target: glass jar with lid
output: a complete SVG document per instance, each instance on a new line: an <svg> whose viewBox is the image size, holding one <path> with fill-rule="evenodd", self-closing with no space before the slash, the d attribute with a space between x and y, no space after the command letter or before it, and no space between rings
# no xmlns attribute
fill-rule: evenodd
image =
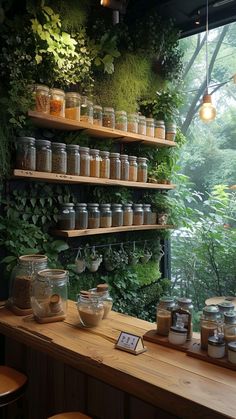
<svg viewBox="0 0 236 419"><path fill-rule="evenodd" d="M88 217L87 204L85 203L78 203L76 204L75 217L75 229L81 230L82 229L87 229L88 227Z"/></svg>
<svg viewBox="0 0 236 419"><path fill-rule="evenodd" d="M137 157L135 156L129 156L129 181L137 182L138 170Z"/></svg>
<svg viewBox="0 0 236 419"><path fill-rule="evenodd" d="M138 134L145 135L146 135L146 117L142 115L139 115L138 118Z"/></svg>
<svg viewBox="0 0 236 419"><path fill-rule="evenodd" d="M54 142L56 143L51 143L52 151L52 172L55 173L62 174L66 174L67 172L67 159L66 144L62 143L60 143Z"/></svg>
<svg viewBox="0 0 236 419"><path fill-rule="evenodd" d="M116 227L123 226L123 212L122 205L120 204L112 204L112 227Z"/></svg>
<svg viewBox="0 0 236 419"><path fill-rule="evenodd" d="M43 85L37 84L39 85L35 85L35 109L37 112L41 112L47 114L49 114L50 110L50 104L49 87L45 85Z"/></svg>
<svg viewBox="0 0 236 419"><path fill-rule="evenodd" d="M92 101L88 100L87 96L82 96L81 99L80 119L81 123L82 122L93 124L93 105Z"/></svg>
<svg viewBox="0 0 236 419"><path fill-rule="evenodd" d="M51 142L47 140L37 140L36 143L36 170L42 172L51 172L52 170L52 157Z"/></svg>
<svg viewBox="0 0 236 419"><path fill-rule="evenodd" d="M74 230L75 228L75 215L74 204L72 203L63 203L65 204L61 204L61 208L58 217L58 229L61 230Z"/></svg>
<svg viewBox="0 0 236 419"><path fill-rule="evenodd" d="M100 161L99 150L95 149L90 149L90 176L93 177L100 177Z"/></svg>
<svg viewBox="0 0 236 419"><path fill-rule="evenodd" d="M148 225L152 224L152 217L151 204L143 204L144 217L144 221L143 223L144 225Z"/></svg>
<svg viewBox="0 0 236 419"><path fill-rule="evenodd" d="M155 133L154 124L154 119L152 118L146 118L146 135L150 137L154 137L154 131Z"/></svg>
<svg viewBox="0 0 236 419"><path fill-rule="evenodd" d="M168 122L170 123L167 123L166 128L166 140L173 141L175 141L176 134L177 130L176 125L175 123Z"/></svg>
<svg viewBox="0 0 236 419"><path fill-rule="evenodd" d="M124 154L122 154L120 155L121 165L121 180L125 180L128 181L129 179L129 169L130 163L129 165L128 155Z"/></svg>
<svg viewBox="0 0 236 419"><path fill-rule="evenodd" d="M222 322L220 316L219 308L216 306L211 305L203 308L203 313L201 319L201 348L207 350L208 346L208 338L217 334L218 334L219 329L222 325Z"/></svg>
<svg viewBox="0 0 236 419"><path fill-rule="evenodd" d="M121 178L121 165L120 154L118 153L110 153L110 177L111 179L115 179L120 180Z"/></svg>
<svg viewBox="0 0 236 419"><path fill-rule="evenodd" d="M133 225L133 213L132 204L128 203L127 203L123 205L123 225L125 226L129 226Z"/></svg>
<svg viewBox="0 0 236 419"><path fill-rule="evenodd" d="M65 95L64 90L52 88L54 89L50 89L50 114L57 117L65 117Z"/></svg>
<svg viewBox="0 0 236 419"><path fill-rule="evenodd" d="M100 227L103 228L108 228L112 226L112 217L111 204L107 203L109 204L100 204L100 208L101 212L100 217Z"/></svg>
<svg viewBox="0 0 236 419"><path fill-rule="evenodd" d="M223 358L225 355L225 345L226 347L224 340L219 336L210 336L208 340L208 355L209 357L218 359L219 358Z"/></svg>
<svg viewBox="0 0 236 419"><path fill-rule="evenodd" d="M80 94L76 92L67 92L65 95L65 117L72 120L80 121Z"/></svg>
<svg viewBox="0 0 236 419"><path fill-rule="evenodd" d="M171 297L165 296L167 297L161 297L158 304L157 305L156 315L157 329L157 334L164 336L168 336L169 331L171 326L171 312L175 306L175 302L173 298Z"/></svg>
<svg viewBox="0 0 236 419"><path fill-rule="evenodd" d="M103 112L103 126L109 128L114 129L115 127L115 115L114 108L110 107L104 107Z"/></svg>
<svg viewBox="0 0 236 419"><path fill-rule="evenodd" d="M104 314L104 305L101 296L92 293L88 291L80 291L80 292L77 303L77 307L81 324L85 327L94 327L98 326L103 318Z"/></svg>
<svg viewBox="0 0 236 419"><path fill-rule="evenodd" d="M41 270L47 268L48 258L44 255L23 255L18 258L17 266L13 269L11 277L9 293L9 306L14 313L18 315L24 315L32 313L30 297L30 292L32 281L34 277L40 269Z"/></svg>
<svg viewBox="0 0 236 419"><path fill-rule="evenodd" d="M108 284L104 283L105 284L98 284L97 287L89 290L90 291L92 295L96 295L100 298L103 303L104 307L104 312L103 319L107 318L112 308L113 302L113 300L111 296L110 296Z"/></svg>
<svg viewBox="0 0 236 419"><path fill-rule="evenodd" d="M224 337L227 344L230 342L236 342L236 311L233 311L229 312L225 312L224 315Z"/></svg>
<svg viewBox="0 0 236 419"><path fill-rule="evenodd" d="M64 320L66 318L67 306L67 295L68 273L67 271L60 269L45 269L38 272L35 278L32 282L31 299L31 304L33 313L36 321L40 323L46 323Z"/></svg>
<svg viewBox="0 0 236 419"><path fill-rule="evenodd" d="M133 225L143 225L144 221L144 216L143 205L141 204L134 204L133 207Z"/></svg>
<svg viewBox="0 0 236 419"><path fill-rule="evenodd" d="M67 174L73 175L77 175L76 176L80 175L80 160L79 145L70 144L66 146L67 154Z"/></svg>
<svg viewBox="0 0 236 419"><path fill-rule="evenodd" d="M155 120L154 124L155 128L155 130L154 134L155 138L164 139L165 141L165 124L163 120Z"/></svg>
<svg viewBox="0 0 236 419"><path fill-rule="evenodd" d="M97 203L89 203L88 206L88 227L89 229L98 228L100 227L100 215L99 204Z"/></svg>
<svg viewBox="0 0 236 419"><path fill-rule="evenodd" d="M93 125L100 126L102 126L103 116L102 106L98 105L94 105L93 110Z"/></svg>
<svg viewBox="0 0 236 419"><path fill-rule="evenodd" d="M18 169L35 171L36 169L36 154L35 139L31 137L18 137L16 143L16 168Z"/></svg>
<svg viewBox="0 0 236 419"><path fill-rule="evenodd" d="M86 176L86 177L90 176L90 157L89 153L90 149L87 147L80 147L80 175L82 176Z"/></svg>
<svg viewBox="0 0 236 419"><path fill-rule="evenodd" d="M147 158L143 157L138 157L137 161L138 163L138 167L137 180L138 182L142 182L146 183L147 181L148 173L147 162Z"/></svg>
<svg viewBox="0 0 236 419"><path fill-rule="evenodd" d="M110 177L110 157L109 159L110 153L107 151L100 151L100 176L101 178L105 178L109 179Z"/></svg>
<svg viewBox="0 0 236 419"><path fill-rule="evenodd" d="M224 313L234 311L235 307L233 303L229 301L222 301L222 302L218 304L218 307L222 318L224 321Z"/></svg>
<svg viewBox="0 0 236 419"><path fill-rule="evenodd" d="M187 340L191 340L192 336L192 327L193 329L192 320L192 315L193 307L192 300L189 298L182 297L177 299L177 302L176 309L172 311L172 325L175 326L178 319L180 319L184 325L185 326L183 327L187 329Z"/></svg>
<svg viewBox="0 0 236 419"><path fill-rule="evenodd" d="M130 132L134 133L138 133L138 114L134 113L132 114L128 114L127 119L127 131Z"/></svg>
<svg viewBox="0 0 236 419"><path fill-rule="evenodd" d="M116 111L115 114L115 127L117 130L126 131L127 131L127 113L124 111Z"/></svg>

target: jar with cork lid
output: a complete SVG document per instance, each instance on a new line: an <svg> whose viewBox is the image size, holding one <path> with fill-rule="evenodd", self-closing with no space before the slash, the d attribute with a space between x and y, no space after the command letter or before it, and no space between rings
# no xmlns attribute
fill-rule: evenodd
<svg viewBox="0 0 236 419"><path fill-rule="evenodd" d="M219 309L217 306L210 305L203 308L203 313L201 319L201 339L200 337L201 343L201 348L207 350L208 346L208 338L217 334L220 328L221 326L222 328L222 323L220 314Z"/></svg>
<svg viewBox="0 0 236 419"><path fill-rule="evenodd" d="M101 300L103 302L104 308L104 312L103 319L107 318L109 314L112 309L113 301L112 297L110 296L108 284L104 283L105 284L98 284L96 288L91 289L90 291L93 295L97 295Z"/></svg>
<svg viewBox="0 0 236 419"><path fill-rule="evenodd" d="M102 300L101 296L90 291L80 291L77 302L76 306L78 311L81 324L85 327L94 327L98 326L103 318L104 314L104 304Z"/></svg>
<svg viewBox="0 0 236 419"><path fill-rule="evenodd" d="M168 336L171 325L171 312L175 306L175 302L173 298L168 296L164 297L161 297L158 304L157 305L156 317L157 327L157 334L164 336Z"/></svg>

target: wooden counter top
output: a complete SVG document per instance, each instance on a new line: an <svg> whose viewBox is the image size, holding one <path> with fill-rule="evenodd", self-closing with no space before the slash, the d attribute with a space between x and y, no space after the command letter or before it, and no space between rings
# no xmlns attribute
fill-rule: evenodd
<svg viewBox="0 0 236 419"><path fill-rule="evenodd" d="M70 301L66 322L51 323L42 325L35 322L32 316L22 317L15 316L5 308L0 308L0 333L47 354L87 374L160 408L181 418L236 418L235 400L236 390L236 372L188 357L184 353L144 341L148 351L137 356L115 349L114 345L121 331L132 333L140 336L156 326L148 322L114 312L97 328L85 329L80 326L75 303Z"/></svg>

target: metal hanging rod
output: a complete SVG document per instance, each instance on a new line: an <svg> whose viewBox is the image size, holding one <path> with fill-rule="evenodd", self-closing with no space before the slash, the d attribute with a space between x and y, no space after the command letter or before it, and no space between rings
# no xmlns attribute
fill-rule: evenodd
<svg viewBox="0 0 236 419"><path fill-rule="evenodd" d="M131 241L121 242L117 243L105 244L97 245L85 246L87 245L76 247L77 248L72 248L72 250L81 250L85 248L87 249L100 248L104 248L114 246L121 246L121 245L125 246L127 244L140 243L144 243L153 242L153 240L133 240Z"/></svg>

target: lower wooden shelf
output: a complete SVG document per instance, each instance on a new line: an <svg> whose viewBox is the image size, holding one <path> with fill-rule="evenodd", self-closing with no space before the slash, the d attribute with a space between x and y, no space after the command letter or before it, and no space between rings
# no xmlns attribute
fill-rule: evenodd
<svg viewBox="0 0 236 419"><path fill-rule="evenodd" d="M134 225L132 226L111 227L107 228L88 229L80 230L53 230L52 233L54 235L64 237L75 237L92 235L105 234L121 232L130 231L152 230L160 230L171 229L175 227L172 225Z"/></svg>

